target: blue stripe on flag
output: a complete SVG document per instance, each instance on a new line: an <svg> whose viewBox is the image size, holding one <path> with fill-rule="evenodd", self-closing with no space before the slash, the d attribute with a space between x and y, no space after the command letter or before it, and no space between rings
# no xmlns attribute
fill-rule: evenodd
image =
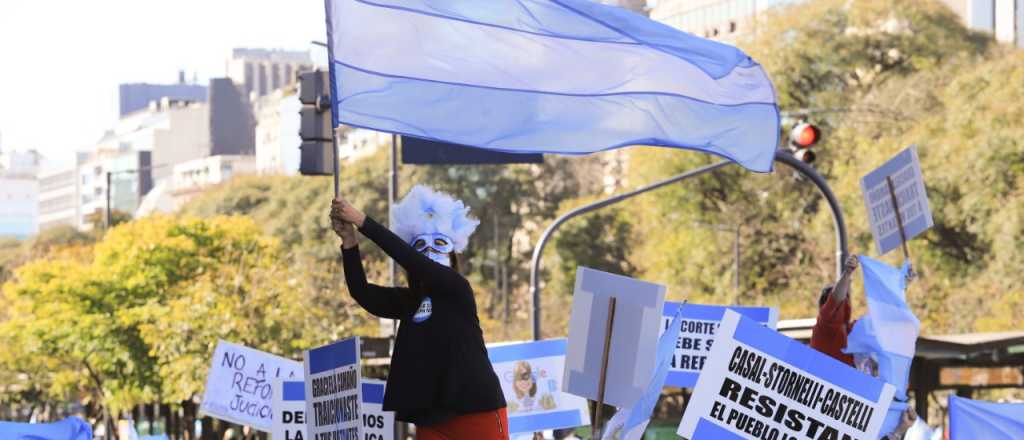
<svg viewBox="0 0 1024 440"><path fill-rule="evenodd" d="M766 323L770 321L771 309L766 307L732 306L707 305L688 303L673 302L665 301L663 308L663 317L673 317L680 306L683 306L682 318L688 319L716 321L720 321L724 314L725 310L732 310L760 323Z"/></svg>
<svg viewBox="0 0 1024 440"><path fill-rule="evenodd" d="M670 386L686 388L694 388L700 373L683 371L669 371L665 383L666 386Z"/></svg>
<svg viewBox="0 0 1024 440"><path fill-rule="evenodd" d="M712 422L702 417L699 420L693 434L692 440L744 440L744 437L727 430Z"/></svg>
<svg viewBox="0 0 1024 440"><path fill-rule="evenodd" d="M305 400L305 393L304 382L300 381L285 381L283 384L282 400L287 401L301 401Z"/></svg>
<svg viewBox="0 0 1024 440"><path fill-rule="evenodd" d="M384 384L376 383L362 383L362 399L364 403L382 404L383 403L385 387Z"/></svg>
<svg viewBox="0 0 1024 440"><path fill-rule="evenodd" d="M872 402L878 401L884 385L882 381L860 373L851 374L851 368L839 361L834 359L777 332L766 328L747 318L741 318L734 334L735 340L776 357L781 361Z"/></svg>
<svg viewBox="0 0 1024 440"><path fill-rule="evenodd" d="M532 432L550 429L567 428L581 426L582 422L579 410L567 410L540 414L517 416L510 416L508 420L510 433Z"/></svg>
<svg viewBox="0 0 1024 440"><path fill-rule="evenodd" d="M567 340L563 338L531 342L505 345L487 348L489 358L492 363L497 363L546 357L559 356L564 356L566 352Z"/></svg>
<svg viewBox="0 0 1024 440"><path fill-rule="evenodd" d="M309 352L310 374L315 374L349 365L354 365L357 361L357 347L355 338L350 338L324 346L312 349Z"/></svg>

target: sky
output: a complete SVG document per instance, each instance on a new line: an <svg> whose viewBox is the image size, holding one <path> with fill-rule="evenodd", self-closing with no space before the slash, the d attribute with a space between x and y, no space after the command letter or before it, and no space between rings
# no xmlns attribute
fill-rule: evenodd
<svg viewBox="0 0 1024 440"><path fill-rule="evenodd" d="M74 161L74 152L90 148L117 119L118 105L117 85L132 82L175 83L181 69L190 80L195 73L202 85L210 78L225 76L226 61L232 49L239 47L308 50L317 63L326 64L325 50L309 42L326 40L323 0L67 0L49 1L27 0L0 0L0 147L5 151L35 149L44 155L51 166L71 165Z"/></svg>

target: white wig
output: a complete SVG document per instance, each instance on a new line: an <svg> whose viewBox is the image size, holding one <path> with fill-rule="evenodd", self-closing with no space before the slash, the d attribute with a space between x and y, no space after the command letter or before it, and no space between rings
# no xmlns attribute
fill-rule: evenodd
<svg viewBox="0 0 1024 440"><path fill-rule="evenodd" d="M480 223L477 219L468 216L469 208L465 206L463 202L455 199L450 195L436 191L423 185L415 185L403 199L392 208L393 232L409 244L418 235L436 233L445 235L451 239L455 252L462 252L467 246L469 237Z"/></svg>

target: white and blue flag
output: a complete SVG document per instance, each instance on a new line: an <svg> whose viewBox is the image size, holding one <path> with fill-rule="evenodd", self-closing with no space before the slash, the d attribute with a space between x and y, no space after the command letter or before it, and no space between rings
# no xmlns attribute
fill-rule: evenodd
<svg viewBox="0 0 1024 440"><path fill-rule="evenodd" d="M777 103L772 85L762 67L738 48L691 35L623 9L582 0L325 0L332 90L335 123L513 153L585 154L630 145L655 145L690 149L723 156L753 171L770 172L780 133Z"/></svg>

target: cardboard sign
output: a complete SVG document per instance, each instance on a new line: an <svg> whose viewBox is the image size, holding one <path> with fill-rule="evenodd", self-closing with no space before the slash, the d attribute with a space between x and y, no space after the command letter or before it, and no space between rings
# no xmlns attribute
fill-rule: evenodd
<svg viewBox="0 0 1024 440"><path fill-rule="evenodd" d="M616 297L616 304L609 356L605 397L605 403L620 407L631 405L642 395L654 371L655 351L660 327L658 318L661 314L666 290L664 286L580 266L577 273L569 330L565 369L562 390L592 400L597 399L608 314L609 298Z"/></svg>
<svg viewBox="0 0 1024 440"><path fill-rule="evenodd" d="M275 378L273 388L274 392L273 407L273 426L271 433L271 440L304 440L308 438L306 431L305 406L305 386L303 381L288 381Z"/></svg>
<svg viewBox="0 0 1024 440"><path fill-rule="evenodd" d="M508 405L508 432L513 434L589 425L590 421L586 399L570 394L561 392L567 342L566 338L541 341L488 346L488 353Z"/></svg>
<svg viewBox="0 0 1024 440"><path fill-rule="evenodd" d="M386 385L384 381L368 379L364 379L361 388L363 405L361 409L362 413L363 440L394 440L395 425L394 412L382 410L383 400Z"/></svg>
<svg viewBox="0 0 1024 440"><path fill-rule="evenodd" d="M779 317L778 308L760 307L724 306L671 302L666 301L663 308L660 331L662 334L669 325L677 310L682 307L682 325L674 354L670 361L670 369L664 385L691 388L696 384L699 373L705 364L713 346L715 334L726 309L733 310L771 329L775 330Z"/></svg>
<svg viewBox="0 0 1024 440"><path fill-rule="evenodd" d="M803 439L874 440L879 438L879 431L889 406L893 402L894 388L843 363L730 310L725 312L711 354L699 378L691 401L681 421L677 434L688 439Z"/></svg>
<svg viewBox="0 0 1024 440"><path fill-rule="evenodd" d="M311 440L360 440L361 418L361 392L360 345L358 336L306 351L304 358L307 431Z"/></svg>
<svg viewBox="0 0 1024 440"><path fill-rule="evenodd" d="M223 420L242 425L248 425L260 431L269 432L272 428L273 379L277 378L301 380L303 376L301 363L247 347L220 340L215 350L211 366L208 374L202 402L199 409L201 413Z"/></svg>
<svg viewBox="0 0 1024 440"><path fill-rule="evenodd" d="M917 152L916 146L910 146L880 167L863 177L861 181L861 186L868 215L878 254L883 255L891 250L901 246L901 238L890 191L887 182L887 177L891 178L906 236L908 241L930 228L934 224L924 184Z"/></svg>

